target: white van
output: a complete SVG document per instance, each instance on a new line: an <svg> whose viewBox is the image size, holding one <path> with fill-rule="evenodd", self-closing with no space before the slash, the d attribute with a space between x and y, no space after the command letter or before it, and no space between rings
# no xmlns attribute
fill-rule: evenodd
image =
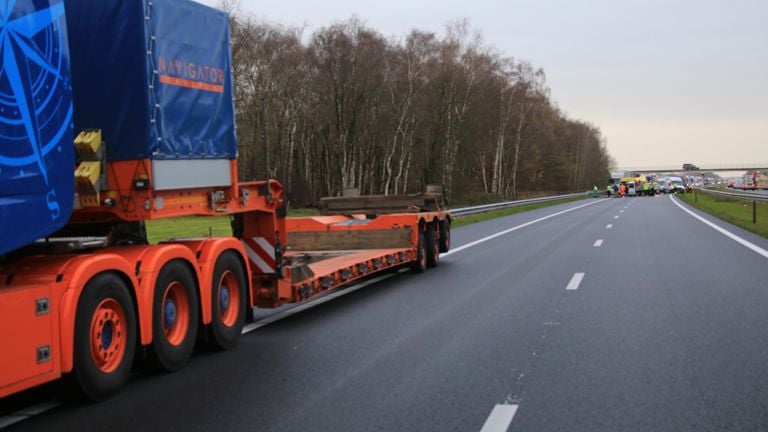
<svg viewBox="0 0 768 432"><path fill-rule="evenodd" d="M626 183L627 191L627 196L636 196L635 182L628 182Z"/></svg>

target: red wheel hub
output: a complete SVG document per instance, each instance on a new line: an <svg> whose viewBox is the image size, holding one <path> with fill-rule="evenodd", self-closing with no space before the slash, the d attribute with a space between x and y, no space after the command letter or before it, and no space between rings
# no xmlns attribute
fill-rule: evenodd
<svg viewBox="0 0 768 432"><path fill-rule="evenodd" d="M166 289L163 297L162 308L162 321L163 331L168 342L172 345L176 346L181 344L184 340L188 332L190 319L190 301L185 287L179 281L173 281Z"/></svg>
<svg viewBox="0 0 768 432"><path fill-rule="evenodd" d="M95 365L102 373L111 373L119 367L125 355L127 342L125 313L119 302L111 298L102 300L94 311L91 322L90 331L90 336L91 355Z"/></svg>
<svg viewBox="0 0 768 432"><path fill-rule="evenodd" d="M217 304L220 320L227 327L232 327L237 321L239 313L241 301L240 296L240 287L237 278L233 272L227 270L222 275L218 284L216 297L218 300Z"/></svg>

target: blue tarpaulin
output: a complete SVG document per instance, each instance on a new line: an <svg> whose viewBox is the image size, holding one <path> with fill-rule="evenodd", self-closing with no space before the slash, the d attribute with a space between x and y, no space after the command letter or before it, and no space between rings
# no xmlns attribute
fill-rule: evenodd
<svg viewBox="0 0 768 432"><path fill-rule="evenodd" d="M88 129L101 129L109 161L148 159L163 161L198 159L235 159L236 151L228 19L225 13L188 0L0 0L0 209L0 255L61 229L71 215L74 198L74 133ZM171 178L171 182L184 182L184 178Z"/></svg>
<svg viewBox="0 0 768 432"><path fill-rule="evenodd" d="M57 230L67 222L72 211L74 188L73 157L72 92L70 77L70 63L64 14L64 4L59 0L19 0L13 2L0 1L0 140L0 254L6 253Z"/></svg>
<svg viewBox="0 0 768 432"><path fill-rule="evenodd" d="M141 159L234 159L237 151L235 133L232 91L228 17L225 13L189 0L65 0L71 47L76 129L101 129L110 161Z"/></svg>

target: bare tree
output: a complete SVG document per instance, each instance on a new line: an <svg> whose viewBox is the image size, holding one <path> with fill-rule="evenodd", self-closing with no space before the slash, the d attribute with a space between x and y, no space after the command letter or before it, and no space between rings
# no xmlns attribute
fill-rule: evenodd
<svg viewBox="0 0 768 432"><path fill-rule="evenodd" d="M431 33L414 30L402 40L387 40L355 17L318 30L305 39L302 28L288 28L238 15L236 0L227 0L226 8L236 14L231 22L233 70L241 176L248 179L269 177L281 180L298 206L310 204L323 195L334 195L346 188L357 188L366 193L396 194L419 190L429 183L442 182L451 196L460 199L491 199L557 189L576 190L607 174L611 160L598 127L567 118L552 100L543 71L495 52L472 30L466 20L450 23L442 40Z"/></svg>

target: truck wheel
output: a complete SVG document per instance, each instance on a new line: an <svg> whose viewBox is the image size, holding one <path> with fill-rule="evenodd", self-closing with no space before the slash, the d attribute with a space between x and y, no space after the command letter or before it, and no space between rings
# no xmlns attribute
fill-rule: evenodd
<svg viewBox="0 0 768 432"><path fill-rule="evenodd" d="M425 237L423 233L420 233L418 238L417 251L417 260L411 264L411 271L417 274L425 272L427 267L427 253L425 243Z"/></svg>
<svg viewBox="0 0 768 432"><path fill-rule="evenodd" d="M240 337L245 318L247 297L245 272L241 263L234 252L229 251L221 254L216 261L212 283L212 322L210 328L211 333L210 344L215 348L223 350L230 349L236 345Z"/></svg>
<svg viewBox="0 0 768 432"><path fill-rule="evenodd" d="M198 298L195 280L192 272L182 260L173 260L163 265L155 285L153 304L153 352L159 366L166 371L174 371L179 369L187 363L193 351L197 333L199 316Z"/></svg>
<svg viewBox="0 0 768 432"><path fill-rule="evenodd" d="M427 228L424 234L426 249L427 267L436 267L439 263L439 248L438 237L439 235L437 230L438 228L433 224L427 224Z"/></svg>
<svg viewBox="0 0 768 432"><path fill-rule="evenodd" d="M79 388L85 397L94 401L106 399L119 391L128 379L135 353L136 335L136 318L134 305L125 282L114 273L104 273L93 278L86 286L78 302L74 338L74 377Z"/></svg>
<svg viewBox="0 0 768 432"><path fill-rule="evenodd" d="M447 219L439 222L439 252L444 253L449 251L451 242L450 234L450 220Z"/></svg>

